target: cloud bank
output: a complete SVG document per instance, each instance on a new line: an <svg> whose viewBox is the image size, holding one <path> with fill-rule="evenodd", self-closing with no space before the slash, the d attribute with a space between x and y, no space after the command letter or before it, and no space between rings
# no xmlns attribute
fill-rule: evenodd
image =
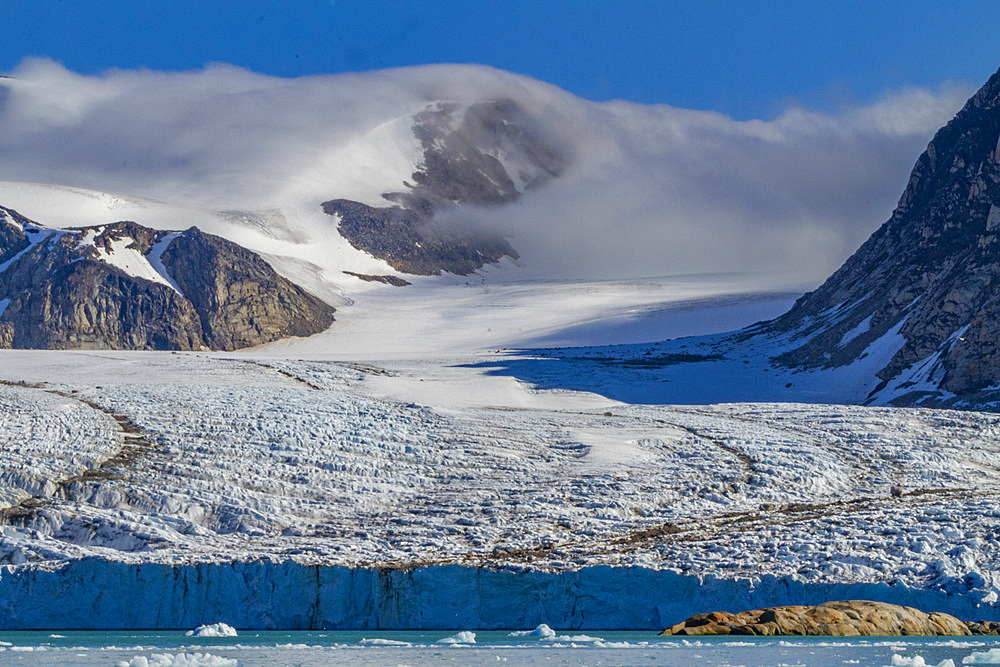
<svg viewBox="0 0 1000 667"><path fill-rule="evenodd" d="M874 104L825 114L794 107L773 120L736 121L721 114L623 102L591 103L544 83L486 67L441 65L359 74L281 79L223 65L179 73L113 70L98 76L78 75L49 60L27 60L0 83L0 180L52 183L190 204L215 210L281 208L294 226L328 225L318 207L322 200L399 190L407 166L405 141L387 128L407 126L399 121L439 100L477 101L511 97L523 107L544 134L571 156L567 173L509 207L462 213L476 224L505 232L522 254L522 270L489 273L503 279L544 278L619 278L707 272L784 272L805 282L822 280L890 215L919 152L973 91L968 84L896 91Z"/></svg>

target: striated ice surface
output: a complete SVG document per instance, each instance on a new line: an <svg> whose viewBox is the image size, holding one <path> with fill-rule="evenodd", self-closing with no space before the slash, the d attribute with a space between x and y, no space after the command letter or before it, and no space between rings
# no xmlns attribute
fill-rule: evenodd
<svg viewBox="0 0 1000 667"><path fill-rule="evenodd" d="M0 460L6 496L0 535L0 619L9 627L192 627L221 621L237 627L442 628L523 628L545 623L558 628L664 627L700 611L862 597L948 611L964 618L999 618L1000 557L1000 417L984 413L823 405L741 403L703 406L626 405L571 392L536 392L522 385L490 384L488 406L476 399L477 384L510 381L473 374L462 366L426 368L402 363L367 364L187 354L67 353L5 353L0 376L22 385L0 385L0 436L11 456Z"/></svg>

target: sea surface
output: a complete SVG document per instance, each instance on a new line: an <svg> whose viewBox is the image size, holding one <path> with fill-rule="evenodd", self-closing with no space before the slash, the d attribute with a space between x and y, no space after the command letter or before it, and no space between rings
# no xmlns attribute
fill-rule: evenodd
<svg viewBox="0 0 1000 667"><path fill-rule="evenodd" d="M113 665L146 666L297 665L305 666L372 665L542 665L600 666L663 665L687 667L883 665L919 667L926 665L1000 664L1000 637L952 638L698 638L660 637L654 632L559 632L552 638L517 636L498 631L475 632L474 643L439 644L440 640L469 641L468 633L379 631L325 632L241 631L236 638L195 638L178 631L106 632L75 631L41 632L0 632L0 665Z"/></svg>

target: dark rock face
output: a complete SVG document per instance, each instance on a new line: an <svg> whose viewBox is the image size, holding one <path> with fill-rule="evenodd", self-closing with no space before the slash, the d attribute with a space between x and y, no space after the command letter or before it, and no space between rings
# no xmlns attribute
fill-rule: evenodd
<svg viewBox="0 0 1000 667"><path fill-rule="evenodd" d="M24 225L30 222L11 209L0 207L0 264L7 262L27 247L30 243L24 231Z"/></svg>
<svg viewBox="0 0 1000 667"><path fill-rule="evenodd" d="M277 274L270 265L253 252L219 237L203 233L194 226L175 238L161 255L162 262L184 295L194 307L201 321L203 340L212 349L230 350L259 344L291 336L308 336L324 330L333 322L333 308Z"/></svg>
<svg viewBox="0 0 1000 667"><path fill-rule="evenodd" d="M972 628L990 630L981 623L967 624L948 614L937 612L926 613L911 607L864 600L849 600L823 603L815 606L787 606L753 610L739 613L717 612L696 615L663 631L664 635L733 635L860 636L898 636L902 635L961 636L973 634Z"/></svg>
<svg viewBox="0 0 1000 667"><path fill-rule="evenodd" d="M366 282L377 282L389 285L401 287L407 286L411 284L410 282L397 276L391 275L379 275L363 274L350 271L343 271L344 274L352 276Z"/></svg>
<svg viewBox="0 0 1000 667"><path fill-rule="evenodd" d="M339 215L341 219L339 226L341 233L356 247L384 260L397 270L416 275L438 275L443 271L466 276L488 263L495 263L505 256L517 258L518 254L505 238L495 235L471 235L456 231L437 230L419 213L399 207L375 208L356 202L345 200L334 200L323 203L325 213Z"/></svg>
<svg viewBox="0 0 1000 667"><path fill-rule="evenodd" d="M787 366L803 368L837 367L859 358L876 340L895 333L897 351L878 374L884 388L894 378L912 376L959 395L979 391L1000 381L1000 154L1000 75L999 71L934 138L916 163L907 186L891 218L820 288L802 297L789 312L769 325L772 331L795 332L807 341L776 360Z"/></svg>
<svg viewBox="0 0 1000 667"><path fill-rule="evenodd" d="M443 228L432 221L436 212L458 209L463 205L495 206L515 202L524 191L534 188L559 175L565 167L565 160L558 151L530 130L530 120L517 104L510 99L464 106L457 104L437 104L414 116L413 130L423 149L423 161L412 175L414 183L403 183L404 191L387 193L382 196L394 206L374 207L343 199L330 200L323 204L324 212L340 217L338 228L353 246L386 261L397 270L415 274L436 275L443 271L465 275L507 256L517 260L518 253L502 236L465 226Z"/></svg>
<svg viewBox="0 0 1000 667"><path fill-rule="evenodd" d="M255 254L221 239L200 233L196 228L173 235L128 222L75 230L51 230L2 208L18 224L9 224L3 237L9 259L0 265L0 347L58 349L229 349L271 341L290 335L306 335L324 330L332 321L333 309L280 277ZM169 241L160 257L177 285L190 285L190 293L181 294L150 270L148 278L137 276L121 268L125 253L134 261L150 256L156 243Z"/></svg>

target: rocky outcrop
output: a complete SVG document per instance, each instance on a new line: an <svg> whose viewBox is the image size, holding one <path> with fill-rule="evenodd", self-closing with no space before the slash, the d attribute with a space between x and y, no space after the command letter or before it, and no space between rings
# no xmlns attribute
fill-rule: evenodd
<svg viewBox="0 0 1000 667"><path fill-rule="evenodd" d="M10 260L27 247L29 242L24 232L23 225L29 222L15 211L0 206L0 265Z"/></svg>
<svg viewBox="0 0 1000 667"><path fill-rule="evenodd" d="M503 236L462 224L436 225L435 214L447 210L461 210L461 205L496 206L515 202L523 193L562 173L566 158L530 129L531 123L522 109L509 99L464 106L456 103L439 103L413 116L413 132L421 147L423 159L412 176L413 181L400 184L404 189L382 195L393 206L375 207L344 199L334 199L323 203L323 211L338 218L338 231L355 247L383 260L399 271L432 276L444 272L465 275L505 257L518 258L517 252Z"/></svg>
<svg viewBox="0 0 1000 667"><path fill-rule="evenodd" d="M412 284L408 281L395 275L381 275L363 274L346 270L341 273L355 277L365 282L377 282L389 285L402 287Z"/></svg>
<svg viewBox="0 0 1000 667"><path fill-rule="evenodd" d="M798 368L825 368L843 366L866 354L879 341L892 357L877 374L882 382L873 395L895 381L895 396L905 394L908 387L933 386L958 395L968 395L1000 382L1000 144L1000 72L996 73L935 136L914 167L908 184L891 218L820 288L802 297L788 313L770 324L770 332L795 333L803 342L777 359L783 365Z"/></svg>
<svg viewBox="0 0 1000 667"><path fill-rule="evenodd" d="M517 259L518 254L505 238L496 235L463 233L459 231L436 229L420 214L400 207L376 208L346 200L334 200L323 203L324 212L340 217L339 230L353 245L386 262L396 270L417 275L438 275L443 271L466 276L488 263L494 263L506 256Z"/></svg>
<svg viewBox="0 0 1000 667"><path fill-rule="evenodd" d="M268 263L254 253L223 238L203 233L195 226L175 238L162 252L161 261L186 299L193 305L200 319L204 343L212 349L229 350L256 345L291 336L308 336L324 330L333 322L333 308L277 274Z"/></svg>
<svg viewBox="0 0 1000 667"><path fill-rule="evenodd" d="M984 630L994 628L995 623L979 623L967 624L948 614L937 612L926 613L911 607L865 600L849 600L823 603L815 606L803 606L795 605L765 608L737 613L717 612L696 615L663 631L663 635L767 635L888 636L911 635L973 635L972 627Z"/></svg>
<svg viewBox="0 0 1000 667"><path fill-rule="evenodd" d="M158 349L162 350L233 349L267 342L291 335L307 335L324 330L332 321L333 309L276 274L261 258L241 247L193 228L178 234L149 229L128 221L98 227L62 230L43 227L8 209L0 209L0 253L8 258L0 265L0 347L55 349Z"/></svg>

